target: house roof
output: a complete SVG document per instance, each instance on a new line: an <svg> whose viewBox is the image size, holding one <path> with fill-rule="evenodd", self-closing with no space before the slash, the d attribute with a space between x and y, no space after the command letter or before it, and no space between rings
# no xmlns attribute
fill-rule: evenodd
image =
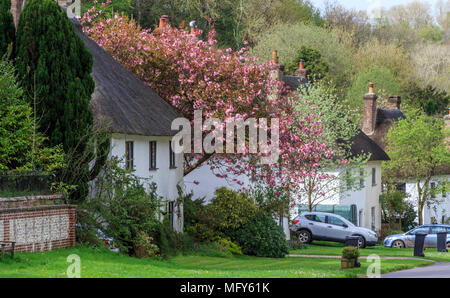
<svg viewBox="0 0 450 298"><path fill-rule="evenodd" d="M291 89L292 90L296 90L298 89L300 85L304 85L307 83L307 79L302 77L297 76L285 75L283 76L283 80L287 86L288 85Z"/></svg>
<svg viewBox="0 0 450 298"><path fill-rule="evenodd" d="M358 155L370 153L369 161L385 161L390 160L389 156L386 153L379 145L370 138L362 131L358 128L358 134L351 138L349 142L352 142L350 149L350 155L352 155L348 157L353 157Z"/></svg>
<svg viewBox="0 0 450 298"><path fill-rule="evenodd" d="M173 107L160 97L157 93L124 67L94 41L88 37L83 33L81 23L76 19L72 17L71 21L75 28L76 33L81 37L88 50L92 53L93 59L92 76L95 82L95 89L91 99L90 106L94 115L94 123L96 127L106 127L109 132L137 135L152 136L173 136L177 132L171 130L171 124L173 120L179 116Z"/></svg>

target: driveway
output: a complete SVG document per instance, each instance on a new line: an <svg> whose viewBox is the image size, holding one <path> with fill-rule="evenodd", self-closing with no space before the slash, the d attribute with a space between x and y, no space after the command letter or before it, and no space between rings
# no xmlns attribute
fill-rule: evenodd
<svg viewBox="0 0 450 298"><path fill-rule="evenodd" d="M383 274L382 273L381 278L450 278L450 261L445 263L438 263L434 265L423 267L416 268L400 271Z"/></svg>

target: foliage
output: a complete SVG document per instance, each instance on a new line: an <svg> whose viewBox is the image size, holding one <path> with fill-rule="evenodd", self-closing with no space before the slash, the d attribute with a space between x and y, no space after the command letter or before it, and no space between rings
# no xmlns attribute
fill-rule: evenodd
<svg viewBox="0 0 450 298"><path fill-rule="evenodd" d="M136 237L133 242L133 249L136 256L136 257L140 258L157 256L159 251L159 247L154 243L153 238L143 231L139 231Z"/></svg>
<svg viewBox="0 0 450 298"><path fill-rule="evenodd" d="M240 246L228 238L219 238L219 239L215 241L217 243L219 252L220 251L227 251L234 255L243 255L242 250Z"/></svg>
<svg viewBox="0 0 450 298"><path fill-rule="evenodd" d="M369 82L374 82L374 92L378 95L377 106L382 107L386 107L387 100L390 95L396 95L401 94L401 87L394 74L389 69L382 67L373 66L359 72L356 77L351 87L347 90L344 107L345 106L352 119L355 123L359 123L362 119L363 107L364 104L363 97L368 91Z"/></svg>
<svg viewBox="0 0 450 298"><path fill-rule="evenodd" d="M279 118L279 146L269 141L269 146L273 147L269 154L283 155L282 159L259 163L260 158L267 158L269 153L257 149L258 153L251 152L249 142L244 142L244 146L237 144L238 154L221 154L219 158L216 151L223 152L224 134L211 137L215 142L210 151L202 150L185 143L184 150L186 160L185 167L185 176L207 160L217 176L224 178L242 175L256 175L272 186L277 183L285 185L294 184L305 174L303 170L303 160L314 165L314 160L301 158L305 156L317 156L313 152L321 155L324 148L315 146L315 141L320 135L321 126L319 119L305 115L302 122L310 125L307 139L296 136L301 133L302 127L293 125L294 119L301 119L302 115L295 117L292 112L292 101L285 95L286 89L283 82L273 78L272 74L276 66L272 63L257 64L256 59L248 56L248 49L244 48L238 51L218 49L214 31L209 32L208 41L199 40L197 35L190 34L183 30L166 26L152 32L142 29L132 20L122 17L103 20L100 13L93 9L83 17L83 22L85 31L120 62L150 86L193 124L195 110L202 110L202 118L213 120L216 128L212 131L203 126L203 134L214 134L219 129L225 127L225 122L246 120L250 118ZM260 123L255 123L255 128L260 128L262 132L270 132L272 125L266 128ZM225 168L226 175L216 170ZM270 166L278 160L278 167Z"/></svg>
<svg viewBox="0 0 450 298"><path fill-rule="evenodd" d="M276 25L261 35L256 46L252 49L251 54L260 58L261 60L266 61L271 59L272 50L278 50L280 63L285 64L291 63L292 59L296 57L302 47L310 48L314 49L320 53L323 61L329 68L328 77L337 86L338 90L342 90L349 86L354 72L354 50L352 47L352 40L350 35L336 28L329 29L301 23L294 23L292 24L282 24Z"/></svg>
<svg viewBox="0 0 450 298"><path fill-rule="evenodd" d="M86 220L80 223L80 226L85 229L98 229L103 231L106 236L112 238L116 246L123 253L130 255L136 255L136 249L141 247L135 247L145 240L149 243L143 246L147 252L154 250L149 237L153 237L157 232L160 225L160 199L156 193L156 190L151 185L147 191L143 183L143 179L136 176L129 170L123 169L120 160L114 157L107 161L102 170L102 174L96 180L92 191L94 195L79 206L80 212L84 214L80 219Z"/></svg>
<svg viewBox="0 0 450 298"><path fill-rule="evenodd" d="M412 62L412 72L414 80L413 81L421 88L426 88L430 85L438 89L443 90L449 93L450 79L450 70L448 66L450 63L450 44L421 43L415 46L412 50L411 58Z"/></svg>
<svg viewBox="0 0 450 298"><path fill-rule="evenodd" d="M23 91L18 85L14 68L10 62L3 60L0 63L0 165L0 170L37 170L52 171L64 167L64 154L59 146L49 147L45 147L44 143L46 139L40 132L38 132L32 109L27 102L22 99L23 95Z"/></svg>
<svg viewBox="0 0 450 298"><path fill-rule="evenodd" d="M346 246L348 247L344 247L342 251L342 258L347 259L355 259L359 257L360 255L358 248L353 246Z"/></svg>
<svg viewBox="0 0 450 298"><path fill-rule="evenodd" d="M302 46L299 51L296 57L291 61L285 65L286 73L293 75L299 66L299 61L303 60L305 65L305 69L309 71L309 79L320 80L325 77L329 70L328 64L322 60L322 56L319 51L315 50L316 49L309 48Z"/></svg>
<svg viewBox="0 0 450 298"><path fill-rule="evenodd" d="M419 108L423 111L428 115L445 115L450 101L450 96L446 91L435 88L429 85L424 88L420 88L416 83L412 83L407 89L407 92L405 98L405 103L415 108Z"/></svg>
<svg viewBox="0 0 450 298"><path fill-rule="evenodd" d="M257 183L252 185L248 195L253 199L257 206L259 210L271 214L274 218L285 217L289 217L289 204L291 200L289 193L285 189L278 187L272 187L261 183Z"/></svg>
<svg viewBox="0 0 450 298"><path fill-rule="evenodd" d="M67 177L66 183L77 185L77 189L71 196L72 201L80 201L87 195L89 176L89 163L93 158L94 149L88 147L88 141L86 137L92 131L93 117L89 104L94 87L94 82L91 76L92 66L92 57L90 53L85 47L81 38L76 34L72 24L64 12L54 0L31 0L26 2L19 21L16 46L16 66L27 101L36 105L36 113L39 117L40 131L48 137L46 143L50 146L61 145L65 153L75 157L81 156L86 159L81 161L77 171L79 175L75 177ZM90 156L82 156L85 151L90 150ZM68 163L68 167L74 166Z"/></svg>
<svg viewBox="0 0 450 298"><path fill-rule="evenodd" d="M445 148L444 137L445 137L443 120L430 117L417 110L411 110L406 112L406 119L402 119L395 123L390 129L386 137L387 147L387 153L392 160L383 163L383 169L384 175L400 181L407 179L413 180L417 187L418 197L417 205L418 211L419 224L423 224L422 211L425 203L431 199L430 190L430 183L431 177L435 175L437 168L450 163L450 152ZM437 187L435 191L439 191Z"/></svg>
<svg viewBox="0 0 450 298"><path fill-rule="evenodd" d="M252 255L262 257L283 258L288 252L288 247L284 232L281 227L277 225L273 218L269 215L262 212L258 212L245 224L243 228L238 231L237 241L242 248L243 253L247 255Z"/></svg>
<svg viewBox="0 0 450 298"><path fill-rule="evenodd" d="M380 205L382 213L383 222L392 223L394 222L395 218L399 217L402 218L408 207L407 203L405 200L408 196L405 192L397 190L387 191L382 193L379 197Z"/></svg>
<svg viewBox="0 0 450 298"><path fill-rule="evenodd" d="M242 228L257 211L257 207L252 199L245 193L240 193L223 187L216 189L215 194L208 206L209 213L214 220L213 224L216 230L233 239L233 232Z"/></svg>
<svg viewBox="0 0 450 298"><path fill-rule="evenodd" d="M408 231L412 229L418 225L416 221L417 215L416 208L415 208L413 203L409 202L407 202L407 207L401 222L403 231Z"/></svg>
<svg viewBox="0 0 450 298"><path fill-rule="evenodd" d="M0 60L7 52L9 47L15 40L15 29L14 20L13 16L10 11L11 5L11 0L0 0Z"/></svg>
<svg viewBox="0 0 450 298"><path fill-rule="evenodd" d="M316 159L317 164L312 167L306 167L306 172L308 172L303 181L291 189L300 195L296 202L291 202L291 208L297 203L305 202L310 210L321 201L335 197L341 193L341 183L338 182L342 175L333 173L334 172L339 172L342 167L346 167L350 171L343 171L342 174L349 174L345 177L347 181L347 190L360 188L359 183L352 183L361 179L361 166L370 158L365 153L355 157L351 152L352 138L358 134L358 128L351 120L347 113L343 112L345 110L343 106L339 101L333 89L329 85L324 82L317 82L313 84L309 83L299 88L298 93L294 95L295 101L295 109L301 114L314 114L320 119L323 126L322 134L321 138L316 140L319 144L324 145L325 152L330 152L328 156L326 155Z"/></svg>

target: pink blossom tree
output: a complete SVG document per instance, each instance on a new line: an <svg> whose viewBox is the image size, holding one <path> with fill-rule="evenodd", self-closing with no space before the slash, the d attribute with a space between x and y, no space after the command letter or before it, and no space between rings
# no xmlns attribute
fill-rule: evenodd
<svg viewBox="0 0 450 298"><path fill-rule="evenodd" d="M163 20L158 28L153 31L140 28L135 21L126 17L117 15L113 18L103 18L101 12L93 8L83 16L82 21L85 32L116 59L152 88L178 111L180 115L194 122L194 110L202 110L203 119L213 118L229 121L237 119L262 118L279 120L279 157L277 163L269 165L258 163L259 159L267 153L252 153L247 142L239 154L216 153L186 154L185 176L204 162L208 162L213 170L226 166L226 173L216 173L219 177L232 179L239 175L244 174L260 180L269 185L278 185L289 191L297 184L303 181L309 170L319 165L321 159L333 157L333 151L329 150L326 142L320 141L324 127L316 113L301 114L294 109L294 98L289 96L283 82L276 79L271 74L278 66L272 62L258 63L256 58L250 57L247 47L237 51L217 48L214 29L210 31L205 41L198 38L201 32L199 29L189 32L182 27L178 28L172 27ZM256 122L255 126L264 129L271 135L271 126L263 127Z"/></svg>

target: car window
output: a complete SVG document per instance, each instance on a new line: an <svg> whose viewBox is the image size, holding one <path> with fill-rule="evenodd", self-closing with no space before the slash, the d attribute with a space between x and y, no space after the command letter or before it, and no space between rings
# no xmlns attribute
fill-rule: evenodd
<svg viewBox="0 0 450 298"><path fill-rule="evenodd" d="M344 226L345 224L342 220L336 217L330 216L328 216L328 223L331 224L340 226Z"/></svg>
<svg viewBox="0 0 450 298"><path fill-rule="evenodd" d="M428 234L429 232L429 227L420 227L416 229L411 232L411 234L415 235L416 234Z"/></svg>
<svg viewBox="0 0 450 298"><path fill-rule="evenodd" d="M432 227L431 230L431 234L435 234L440 233L447 232L447 231L446 227L436 226L434 227Z"/></svg>
<svg viewBox="0 0 450 298"><path fill-rule="evenodd" d="M324 224L325 220L325 216L324 215L320 215L310 214L305 216L306 218L312 221L319 222L323 222Z"/></svg>

